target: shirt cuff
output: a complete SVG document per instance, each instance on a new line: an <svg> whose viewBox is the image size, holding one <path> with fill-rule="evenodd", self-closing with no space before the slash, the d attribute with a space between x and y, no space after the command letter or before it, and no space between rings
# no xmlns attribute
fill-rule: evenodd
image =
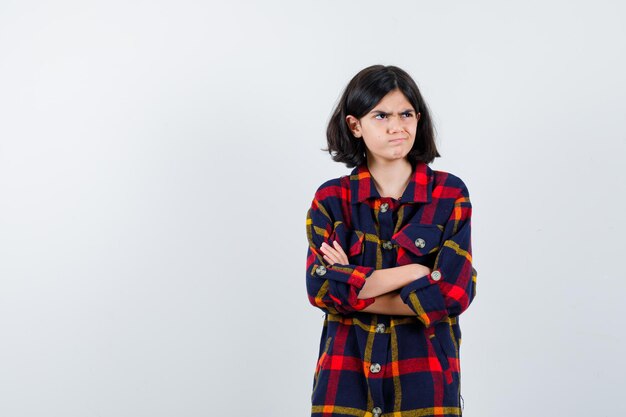
<svg viewBox="0 0 626 417"><path fill-rule="evenodd" d="M317 262L312 265L311 274L315 276L319 279L324 279L328 281L328 295L332 300L336 308L344 313L361 310L374 302L375 298L358 299L358 295L366 280L375 270L375 268L358 265L347 264L343 264L324 265Z"/></svg>
<svg viewBox="0 0 626 417"><path fill-rule="evenodd" d="M401 298L416 314L418 319L423 323L425 327L429 327L435 322L442 319L447 316L444 298L437 283L442 280L443 276L440 270L436 269L429 274L418 279L403 287L400 293Z"/></svg>

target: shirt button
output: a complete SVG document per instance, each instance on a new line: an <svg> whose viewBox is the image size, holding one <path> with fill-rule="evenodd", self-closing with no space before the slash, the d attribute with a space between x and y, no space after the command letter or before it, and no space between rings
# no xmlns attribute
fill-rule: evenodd
<svg viewBox="0 0 626 417"><path fill-rule="evenodd" d="M389 206L389 204L385 202L386 203L382 203L380 207L380 211L384 213L385 212L388 210Z"/></svg>
<svg viewBox="0 0 626 417"><path fill-rule="evenodd" d="M436 270L431 273L431 278L436 281L440 280L441 276L441 273L438 271Z"/></svg>
<svg viewBox="0 0 626 417"><path fill-rule="evenodd" d="M385 241L382 243L382 247L385 249L389 250L393 248L393 244L389 241Z"/></svg>
<svg viewBox="0 0 626 417"><path fill-rule="evenodd" d="M374 407L372 410L372 415L373 413L374 417L379 417L382 413L382 409L379 407Z"/></svg>
<svg viewBox="0 0 626 417"><path fill-rule="evenodd" d="M419 249L424 248L426 243L424 239L421 238L417 238L415 241L415 243L416 247L421 248Z"/></svg>
<svg viewBox="0 0 626 417"><path fill-rule="evenodd" d="M376 333L384 333L385 331L385 324L381 323L378 323L376 329Z"/></svg>
<svg viewBox="0 0 626 417"><path fill-rule="evenodd" d="M380 372L381 368L381 365L377 363L372 363L370 367L370 371L373 373L377 373Z"/></svg>
<svg viewBox="0 0 626 417"><path fill-rule="evenodd" d="M317 267L315 271L317 275L322 276L326 273L326 268L322 265L321 265Z"/></svg>

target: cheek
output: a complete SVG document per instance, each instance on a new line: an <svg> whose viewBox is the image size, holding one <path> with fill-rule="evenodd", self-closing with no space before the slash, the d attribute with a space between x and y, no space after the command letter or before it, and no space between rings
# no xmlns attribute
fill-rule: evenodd
<svg viewBox="0 0 626 417"><path fill-rule="evenodd" d="M378 149L383 147L385 139L383 134L379 132L369 132L363 136L365 144L368 149Z"/></svg>
<svg viewBox="0 0 626 417"><path fill-rule="evenodd" d="M406 130L409 135L411 143L412 142L415 140L416 136L417 129L416 126L412 126Z"/></svg>
<svg viewBox="0 0 626 417"><path fill-rule="evenodd" d="M366 148L370 150L374 147L375 147L375 145L370 137L365 138L365 136L363 140L363 141Z"/></svg>

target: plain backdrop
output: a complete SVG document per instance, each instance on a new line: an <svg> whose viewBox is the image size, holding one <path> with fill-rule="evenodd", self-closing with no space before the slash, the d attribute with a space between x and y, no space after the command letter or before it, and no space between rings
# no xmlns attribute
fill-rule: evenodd
<svg viewBox="0 0 626 417"><path fill-rule="evenodd" d="M617 1L283 1L1 1L0 12L0 415L10 417L308 416L323 313L308 303L305 287L305 216L315 191L323 181L351 172L324 152L326 123L345 85L360 69L373 64L397 65L412 74L432 112L441 156L430 167L459 175L468 186L473 204L473 249L478 278L476 300L462 316L462 392L466 417L618 416L626 413L623 315L626 274L624 267L626 120L626 5Z"/></svg>

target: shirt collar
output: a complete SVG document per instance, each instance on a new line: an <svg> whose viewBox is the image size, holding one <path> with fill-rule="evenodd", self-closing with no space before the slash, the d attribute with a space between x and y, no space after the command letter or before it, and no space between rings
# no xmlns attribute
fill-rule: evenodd
<svg viewBox="0 0 626 417"><path fill-rule="evenodd" d="M413 202L431 202L433 171L425 162L417 161L409 182L403 193L399 201L402 203ZM364 162L353 169L350 175L350 187L352 199L352 204L360 203L369 198L382 198L375 186L366 162Z"/></svg>

